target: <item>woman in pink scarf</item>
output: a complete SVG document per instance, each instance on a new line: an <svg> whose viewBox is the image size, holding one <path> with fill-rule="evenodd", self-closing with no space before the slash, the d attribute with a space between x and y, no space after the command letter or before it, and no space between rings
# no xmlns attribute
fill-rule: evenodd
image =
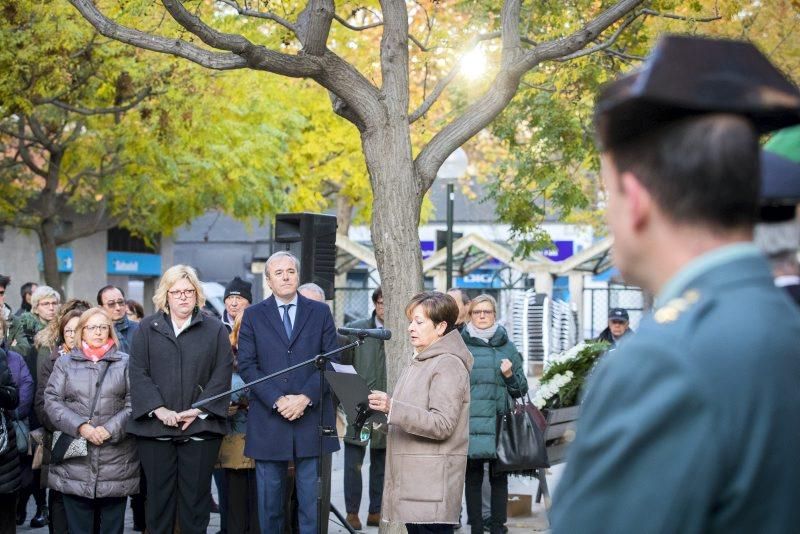
<svg viewBox="0 0 800 534"><path fill-rule="evenodd" d="M127 436L125 428L130 414L130 393L128 373L128 355L118 350L118 342L111 318L103 308L95 307L83 313L78 322L75 334L75 347L56 361L45 391L45 410L54 427L68 437L86 440L88 454L67 458L60 462L51 464L48 482L49 487L62 493L70 532L93 532L99 526L94 524L95 512L99 513L101 534L115 534L123 532L126 497L138 491L139 479L139 464L134 440Z"/></svg>

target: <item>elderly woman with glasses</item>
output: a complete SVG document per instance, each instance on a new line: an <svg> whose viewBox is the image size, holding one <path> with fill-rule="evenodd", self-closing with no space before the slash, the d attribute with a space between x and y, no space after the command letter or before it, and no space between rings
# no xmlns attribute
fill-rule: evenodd
<svg viewBox="0 0 800 534"><path fill-rule="evenodd" d="M494 470L493 462L496 458L496 427L497 416L509 410L509 397L522 397L528 389L522 358L504 327L497 323L497 305L494 298L484 294L473 299L470 304L469 313L470 320L462 332L463 340L475 359L470 376L470 432L465 491L468 518L472 533L484 533L484 520L482 515L481 494L485 464L489 463L489 480L491 489L489 533L502 534L507 517L508 483L507 473L499 473Z"/></svg>
<svg viewBox="0 0 800 534"><path fill-rule="evenodd" d="M147 482L146 526L151 534L172 534L176 517L183 534L205 533L210 519L210 490L212 473L223 437L228 431L227 417L230 397L226 396L204 405L202 410L191 408L192 404L225 392L230 388L232 373L232 352L227 330L220 321L201 312L205 299L200 282L194 269L185 265L176 265L167 270L161 278L153 299L157 312L143 319L132 343L131 382L132 413L127 430L136 437L140 459Z"/></svg>
<svg viewBox="0 0 800 534"><path fill-rule="evenodd" d="M101 308L95 307L82 313L75 327L74 348L56 360L44 394L45 409L52 425L63 434L56 436L52 447L53 455L49 469L48 486L62 494L70 532L119 533L123 531L126 498L138 490L139 474L135 443L125 430L130 413L130 400L128 355L118 350L119 343L109 315ZM71 442L74 448L81 439L85 444L85 454L64 454L62 459L57 457L57 451ZM100 524L94 525L97 517Z"/></svg>

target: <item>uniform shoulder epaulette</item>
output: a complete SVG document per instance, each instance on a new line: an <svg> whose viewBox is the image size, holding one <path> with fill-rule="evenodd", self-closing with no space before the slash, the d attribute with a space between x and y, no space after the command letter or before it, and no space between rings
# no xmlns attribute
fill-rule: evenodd
<svg viewBox="0 0 800 534"><path fill-rule="evenodd" d="M658 324L667 324L675 321L686 311L692 307L700 298L700 292L695 289L690 289L683 293L680 297L672 299L663 306L656 310L653 317Z"/></svg>

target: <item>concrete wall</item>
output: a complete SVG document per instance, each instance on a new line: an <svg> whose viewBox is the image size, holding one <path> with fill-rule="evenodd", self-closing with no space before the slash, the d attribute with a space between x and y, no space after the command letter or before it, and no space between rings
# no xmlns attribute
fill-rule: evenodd
<svg viewBox="0 0 800 534"><path fill-rule="evenodd" d="M11 276L11 283L7 290L5 301L16 311L21 303L19 291L20 286L27 282L40 282L41 275L38 270L37 261L37 255L40 249L38 239L34 233L22 233L16 229L4 228L0 242L0 274Z"/></svg>
<svg viewBox="0 0 800 534"><path fill-rule="evenodd" d="M82 298L92 304L96 304L96 293L102 287L108 284L106 255L107 251L107 232L100 232L90 236L76 240L66 245L73 250L74 263L73 272L66 276L64 286L66 298Z"/></svg>

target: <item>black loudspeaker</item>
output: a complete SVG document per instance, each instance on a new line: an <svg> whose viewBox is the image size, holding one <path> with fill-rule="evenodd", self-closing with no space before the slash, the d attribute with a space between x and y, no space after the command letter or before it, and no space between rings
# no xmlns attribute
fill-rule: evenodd
<svg viewBox="0 0 800 534"><path fill-rule="evenodd" d="M298 213L277 214L275 220L275 236L276 250L288 250L300 260L300 284L312 282L318 285L324 290L326 299L334 299L334 290L336 255L336 237L337 221L335 216L302 212Z"/></svg>

